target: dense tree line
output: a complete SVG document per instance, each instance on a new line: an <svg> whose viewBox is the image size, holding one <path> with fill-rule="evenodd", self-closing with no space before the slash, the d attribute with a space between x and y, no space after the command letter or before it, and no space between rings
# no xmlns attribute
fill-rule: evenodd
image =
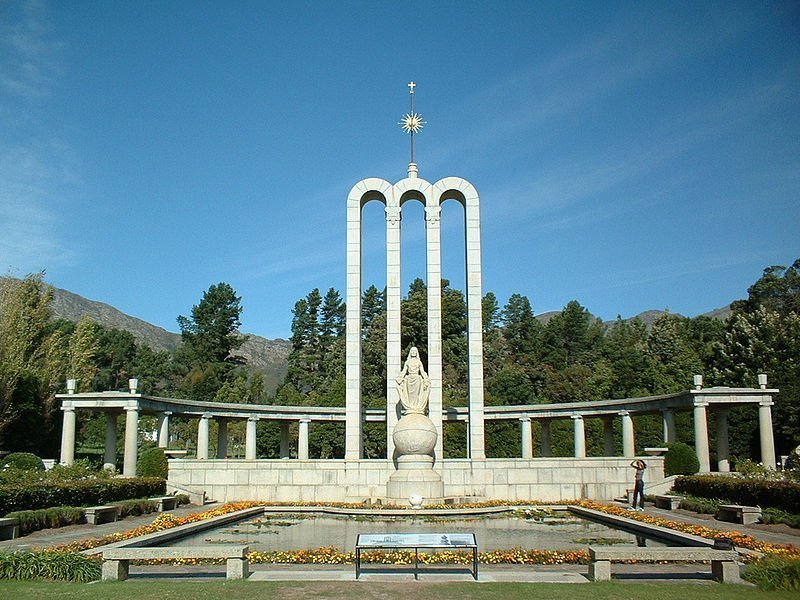
<svg viewBox="0 0 800 600"><path fill-rule="evenodd" d="M38 273L20 280L9 278L0 279L0 449L8 451L28 451L43 456L57 456L60 441L61 411L53 395L64 391L65 379L76 379L78 392L114 390L127 390L130 377L139 379L139 391L147 394L226 402L264 402L263 378L259 372L248 368L235 352L245 340L238 333L242 302L229 284L212 285L188 316L178 318L183 344L174 352L156 351L138 342L129 331L106 328L86 317L77 322L53 319L51 310L52 290ZM79 441L100 453L104 443L105 427L103 415L88 416L81 411ZM195 426L176 420L173 429L177 444L193 443ZM155 428L146 417L142 419L142 430Z"/></svg>
<svg viewBox="0 0 800 600"><path fill-rule="evenodd" d="M691 387L693 374L704 374L706 385L755 387L758 373L768 373L771 386L781 388L774 410L778 453L785 454L800 441L800 259L790 267L770 267L748 291L748 298L734 303L728 320L662 314L649 326L637 319L604 324L575 300L547 320L537 319L528 297L514 293L502 308L491 291L483 299L485 400L490 405L553 403L643 396L685 391ZM319 289L295 304L289 374L275 401L289 404L344 405L343 323L344 307L338 293L331 288L325 297L325 311ZM467 322L464 295L442 280L443 401L446 407L467 404ZM372 286L362 294L362 393L365 406L385 406L386 320L385 294ZM419 347L424 363L427 344L427 304L425 283L414 279L401 305L403 353L413 345ZM734 457L759 456L755 407L732 410L730 444ZM520 448L518 423L487 422L487 453L491 456L519 456ZM662 424L659 416L636 416L636 447L662 445ZM445 430L445 453L449 456L464 456L467 435L462 425L448 423ZM365 455L380 456L385 449L385 430L367 424ZM558 456L571 453L571 423L555 423L554 451ZM602 451L601 423L590 420L586 423L589 453ZM693 443L691 414L678 414L678 440ZM318 439L341 453L344 449L325 440L343 437L332 425L330 432L318 433ZM330 325L330 314L337 314L336 328ZM321 450L312 437L312 452ZM713 411L710 434L714 440Z"/></svg>
<svg viewBox="0 0 800 600"><path fill-rule="evenodd" d="M211 401L303 405L343 406L345 401L345 304L333 287L323 295L316 288L294 305L288 375L273 399L265 399L263 377L235 354L246 338L239 334L241 299L229 284L212 285L188 316L178 317L183 342L175 352L158 352L136 341L130 332L106 328L85 318L77 323L51 319L51 292L40 273L21 280L3 279L0 288L0 448L56 456L62 416L54 398L68 378L78 379L78 391L126 390L128 378L137 377L143 393ZM648 326L637 319L604 324L574 300L548 319L537 318L527 296L514 293L502 307L491 291L483 299L485 400L488 405L534 404L632 397L683 391L691 387L693 374L704 374L706 385L755 386L758 373L768 373L771 387L780 388L773 414L778 454L785 454L800 442L800 259L789 267L770 267L749 289L747 299L735 302L729 319L685 318L665 312ZM443 400L446 407L467 404L467 310L463 293L442 280ZM366 407L384 407L386 390L386 293L371 285L362 295L362 400ZM416 345L427 365L427 302L425 282L415 279L401 303L403 352ZM755 406L730 411L730 453L736 457L759 456ZM491 456L519 456L519 423L491 422L487 424L487 453ZM314 424L310 434L311 456L340 457L344 452L343 424ZM635 417L637 448L661 444L662 426L658 416ZM364 450L366 457L384 457L387 435L383 423L366 424ZM259 456L278 457L280 429L277 423L259 423ZM462 424L445 425L445 456L464 456L467 432ZM81 415L81 441L98 449L103 447L104 420ZM571 423L554 423L554 454L567 456L571 451ZM194 443L196 424L173 420L174 445L189 447ZM588 453L601 453L603 439L599 421L586 421ZM678 414L679 440L692 444L691 414ZM244 424L230 425L231 449L243 444ZM709 431L713 441L715 430L712 411ZM143 430L152 426L143 418Z"/></svg>

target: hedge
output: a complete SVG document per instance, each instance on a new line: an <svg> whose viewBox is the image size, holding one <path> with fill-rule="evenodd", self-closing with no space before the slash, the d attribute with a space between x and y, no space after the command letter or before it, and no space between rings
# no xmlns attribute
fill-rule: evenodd
<svg viewBox="0 0 800 600"><path fill-rule="evenodd" d="M673 487L675 491L705 498L723 499L738 504L781 509L792 513L796 513L800 504L800 483L792 481L749 479L732 476L697 475L677 477Z"/></svg>
<svg viewBox="0 0 800 600"><path fill-rule="evenodd" d="M90 506L107 504L116 501L153 496L166 495L166 480L158 478L116 478L114 479L91 480L52 484L0 485L0 515L22 510L33 510L58 506Z"/></svg>
<svg viewBox="0 0 800 600"><path fill-rule="evenodd" d="M20 535L26 535L32 532L44 529L58 528L68 525L80 524L84 518L84 511L82 508L61 506L44 509L16 511L7 514L6 516L12 518L18 518L20 530Z"/></svg>

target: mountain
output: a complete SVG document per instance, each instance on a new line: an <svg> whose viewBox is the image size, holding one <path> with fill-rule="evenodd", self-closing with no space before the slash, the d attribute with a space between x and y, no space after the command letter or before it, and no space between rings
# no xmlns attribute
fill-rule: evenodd
<svg viewBox="0 0 800 600"><path fill-rule="evenodd" d="M668 312L661 310L648 310L628 319L623 319L623 321L632 321L636 319L640 320L649 329L658 318ZM731 306L729 305L724 307L715 309L698 316L705 316L714 319L725 320L732 314ZM560 311L550 311L536 315L536 318L542 325L546 325L555 315L560 314ZM611 327L616 323L616 320L604 321L605 325ZM680 313L671 313L677 316L681 317Z"/></svg>
<svg viewBox="0 0 800 600"><path fill-rule="evenodd" d="M129 331L138 342L145 344L158 351L172 351L181 343L181 336L137 318L130 316L107 304L87 299L81 296L63 289L54 288L52 307L54 317L71 321L77 321L85 315L107 328L114 328ZM261 371L264 375L266 393L272 395L284 380L288 367L288 356L291 350L291 345L289 341L281 339L272 340L255 335L250 335L237 353L247 359L247 364Z"/></svg>

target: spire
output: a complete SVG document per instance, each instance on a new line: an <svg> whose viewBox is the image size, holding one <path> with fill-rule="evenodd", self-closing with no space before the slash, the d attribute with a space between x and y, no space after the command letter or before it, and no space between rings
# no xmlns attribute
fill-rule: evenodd
<svg viewBox="0 0 800 600"><path fill-rule="evenodd" d="M412 81L408 83L410 98L410 112L404 115L398 124L402 126L403 131L409 134L410 140L411 158L408 169L408 177L412 178L416 178L418 174L417 164L414 161L414 134L420 132L426 123L422 118L422 116L414 111L414 98L416 83Z"/></svg>

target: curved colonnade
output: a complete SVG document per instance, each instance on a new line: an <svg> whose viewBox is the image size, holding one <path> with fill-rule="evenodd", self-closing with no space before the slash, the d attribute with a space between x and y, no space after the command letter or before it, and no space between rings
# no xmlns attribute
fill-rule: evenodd
<svg viewBox="0 0 800 600"><path fill-rule="evenodd" d="M586 458L586 449L584 421L588 419L602 419L604 434L604 456L614 456L613 421L621 420L623 457L633 457L635 433L632 416L646 414L662 415L665 444L675 440L675 412L692 411L694 423L695 445L702 473L711 471L708 425L708 414L711 410L715 416L718 471L729 471L727 413L731 407L756 403L759 407L759 427L762 461L765 466L775 468L775 456L771 414L772 398L779 390L767 388L766 376L761 375L759 388L702 387L702 377L695 376L696 389L669 395L602 401L506 406L487 406L484 410L485 420L519 421L523 459L545 458L550 456L550 424L555 420L572 420L574 458ZM72 464L75 455L76 411L103 411L107 416L105 463L115 464L117 419L123 412L126 416L123 475L136 476L139 417L143 415L158 416L158 446L168 447L170 418L176 416L197 420L197 460L209 460L209 433L211 420L218 422L217 458L224 459L227 453L227 423L236 420L247 420L245 460L256 460L256 423L261 420L281 422L281 456L289 457L289 423L296 422L300 425L296 460L308 460L308 432L315 422L347 422L348 414L345 407L316 407L215 403L140 395L133 386L129 392L72 393L56 395L61 402L63 414L61 463ZM442 410L442 421L469 421L469 407L455 407ZM381 422L386 421L386 411L382 409L359 410L359 427L364 421ZM534 458L533 420L541 424L540 455ZM371 462L392 462L387 459L371 459Z"/></svg>

